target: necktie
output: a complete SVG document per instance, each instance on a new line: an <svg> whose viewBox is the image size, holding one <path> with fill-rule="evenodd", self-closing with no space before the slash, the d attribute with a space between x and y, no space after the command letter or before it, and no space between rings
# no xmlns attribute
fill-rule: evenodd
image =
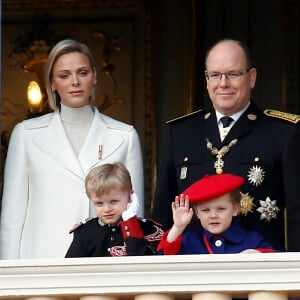
<svg viewBox="0 0 300 300"><path fill-rule="evenodd" d="M233 120L232 118L228 116L225 116L221 118L220 121L222 122L223 126L223 128L225 128L229 126L230 126L230 125Z"/></svg>

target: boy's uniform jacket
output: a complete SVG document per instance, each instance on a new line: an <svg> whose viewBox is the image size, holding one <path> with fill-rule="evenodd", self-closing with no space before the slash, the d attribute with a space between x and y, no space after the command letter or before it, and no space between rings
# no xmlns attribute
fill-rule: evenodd
<svg viewBox="0 0 300 300"><path fill-rule="evenodd" d="M163 234L163 231L160 225L152 220L133 217L126 221L121 221L119 225L114 226L101 224L98 218L94 218L78 225L78 226L69 232L74 233L74 237L65 257L94 257L117 256L124 256L155 255L157 246Z"/></svg>

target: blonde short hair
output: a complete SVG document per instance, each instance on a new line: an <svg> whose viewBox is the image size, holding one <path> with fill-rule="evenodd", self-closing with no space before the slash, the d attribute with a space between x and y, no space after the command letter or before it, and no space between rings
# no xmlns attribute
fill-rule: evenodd
<svg viewBox="0 0 300 300"><path fill-rule="evenodd" d="M97 196L101 196L102 194L106 193L115 188L119 189L123 191L127 191L132 192L132 186L131 177L129 172L125 166L119 162L115 163L109 163L98 166L90 170L86 177L85 182L85 186L86 192L89 198L90 198L92 192L94 192Z"/></svg>
<svg viewBox="0 0 300 300"><path fill-rule="evenodd" d="M45 84L46 90L48 97L48 102L50 107L54 110L59 109L61 100L60 96L57 91L52 92L51 84L53 77L53 67L58 58L62 55L75 52L84 54L88 59L90 63L91 69L95 70L92 56L90 51L87 45L71 39L66 39L59 42L53 47L48 56L47 61L45 65ZM91 96L91 102L95 101L95 86L93 86Z"/></svg>

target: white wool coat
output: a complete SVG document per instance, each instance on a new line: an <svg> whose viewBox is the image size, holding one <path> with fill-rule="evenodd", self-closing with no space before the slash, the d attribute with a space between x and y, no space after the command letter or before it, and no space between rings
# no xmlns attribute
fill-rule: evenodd
<svg viewBox="0 0 300 300"><path fill-rule="evenodd" d="M127 166L132 178L133 187L139 198L142 210L139 215L143 214L144 183L142 153L138 135L134 127L111 118L102 114L95 107L95 114L87 136L80 153L76 156L65 132L59 113L56 111L40 117L26 120L16 125L11 135L5 167L0 230L0 259L45 258L55 258L64 257L72 240L72 235L68 233L72 226L88 217L90 204L85 191L84 181L86 175L91 168L101 164L121 161ZM99 159L98 151L99 145L103 145L103 152L102 159Z"/></svg>

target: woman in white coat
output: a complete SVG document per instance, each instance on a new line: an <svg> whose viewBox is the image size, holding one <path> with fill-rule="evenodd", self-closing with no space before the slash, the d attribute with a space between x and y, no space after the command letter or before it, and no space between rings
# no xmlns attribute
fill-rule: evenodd
<svg viewBox="0 0 300 300"><path fill-rule="evenodd" d="M87 46L76 41L67 39L56 44L50 53L45 68L46 86L49 104L54 111L41 117L26 120L16 125L11 135L5 167L0 230L0 249L1 259L44 258L55 258L64 257L73 237L68 232L73 225L95 214L86 195L84 184L85 177L89 170L97 165L119 161L124 163L132 176L132 183L139 198L143 204L144 190L143 163L139 138L134 127L111 118L100 113L92 104L95 96L96 72L90 52Z"/></svg>

